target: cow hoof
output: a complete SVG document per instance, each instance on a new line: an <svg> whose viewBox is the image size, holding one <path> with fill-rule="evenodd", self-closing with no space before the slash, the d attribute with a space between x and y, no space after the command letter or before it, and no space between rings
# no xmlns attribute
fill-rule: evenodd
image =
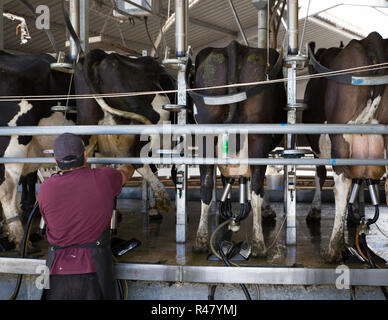
<svg viewBox="0 0 388 320"><path fill-rule="evenodd" d="M150 220L155 221L155 220L159 220L163 219L163 215L156 209L150 209L148 213L148 215L150 219Z"/></svg>
<svg viewBox="0 0 388 320"><path fill-rule="evenodd" d="M251 254L253 257L262 258L263 258L267 256L267 251L264 243L260 242L257 242L253 241L252 243Z"/></svg>
<svg viewBox="0 0 388 320"><path fill-rule="evenodd" d="M321 219L321 210L320 208L316 208L312 207L309 212L307 216L306 217L306 222L308 223L319 222Z"/></svg>
<svg viewBox="0 0 388 320"><path fill-rule="evenodd" d="M262 208L262 219L266 221L267 222L272 220L276 220L276 212L269 206L267 206Z"/></svg>
<svg viewBox="0 0 388 320"><path fill-rule="evenodd" d="M339 249L336 250L329 245L328 249L322 253L322 256L325 262L330 263L338 263L342 261L342 251L343 250Z"/></svg>
<svg viewBox="0 0 388 320"><path fill-rule="evenodd" d="M169 213L172 211L170 200L169 198L163 197L155 197L156 199L156 207L160 212L168 214Z"/></svg>
<svg viewBox="0 0 388 320"><path fill-rule="evenodd" d="M5 232L8 236L9 241L15 243L15 247L20 248L20 245L22 242L24 231L21 222L18 220L10 223L4 228L5 230Z"/></svg>
<svg viewBox="0 0 388 320"><path fill-rule="evenodd" d="M192 251L195 253L207 253L209 252L208 237L204 237L202 238L196 239L195 243L192 248Z"/></svg>

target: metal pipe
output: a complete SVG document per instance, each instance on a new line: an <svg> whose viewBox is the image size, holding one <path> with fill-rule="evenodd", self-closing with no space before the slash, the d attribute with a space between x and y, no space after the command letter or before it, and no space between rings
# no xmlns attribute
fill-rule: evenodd
<svg viewBox="0 0 388 320"><path fill-rule="evenodd" d="M220 200L221 202L225 202L226 200L229 196L231 192L232 186L234 182L234 179L230 179L227 183L224 189L224 191L222 195Z"/></svg>
<svg viewBox="0 0 388 320"><path fill-rule="evenodd" d="M128 158L111 158L106 157L102 158L88 158L87 161L90 164L124 164L128 163L133 164L156 164L169 165L173 164L180 165L261 165L310 165L319 166L323 165L334 166L388 166L388 159L351 159L343 158L333 159L329 158L309 159L281 158L231 158L227 159L213 158L191 158L187 157L175 158L159 158L155 157L139 158L132 157ZM55 163L54 158L36 157L27 158L17 157L0 157L0 163L30 163L53 164Z"/></svg>
<svg viewBox="0 0 388 320"><path fill-rule="evenodd" d="M245 204L247 201L247 178L243 177L241 177L240 179L239 177L240 193L239 200L240 204Z"/></svg>
<svg viewBox="0 0 388 320"><path fill-rule="evenodd" d="M187 47L187 37L186 39L187 31L187 13L188 11L187 0L175 0L175 13L176 25L175 32L176 54L177 57L183 57L186 55Z"/></svg>
<svg viewBox="0 0 388 320"><path fill-rule="evenodd" d="M358 180L354 182L353 185L350 197L348 202L349 204L353 204L355 201L358 194L359 189L362 182L360 179L356 179Z"/></svg>
<svg viewBox="0 0 388 320"><path fill-rule="evenodd" d="M4 34L3 11L4 7L3 0L0 0L0 50L3 50L4 48Z"/></svg>
<svg viewBox="0 0 388 320"><path fill-rule="evenodd" d="M199 125L187 124L185 125L171 125L166 132L166 125L128 125L106 126L91 125L79 126L22 126L0 127L0 136L15 136L54 135L58 135L67 132L80 135L92 135L97 134L108 135L145 135L145 136L161 134L182 135L188 134L207 135L217 135L225 133L234 134L238 133L241 134L370 134L381 135L388 134L388 125L360 125L338 124L238 124L213 124L209 125L205 124Z"/></svg>
<svg viewBox="0 0 388 320"><path fill-rule="evenodd" d="M79 36L80 32L80 19L79 0L70 0L69 3L69 14L70 20L75 31L78 36ZM72 60L76 60L79 54L75 40L70 36L70 57Z"/></svg>
<svg viewBox="0 0 388 320"><path fill-rule="evenodd" d="M231 8L236 22L242 37L246 46L249 46L249 44L244 31L242 27L236 11L232 2L232 0L228 0L229 4Z"/></svg>
<svg viewBox="0 0 388 320"><path fill-rule="evenodd" d="M287 1L288 9L287 7L288 24L288 28L287 32L288 36L288 53L291 54L297 54L298 50L298 0L289 0Z"/></svg>
<svg viewBox="0 0 388 320"><path fill-rule="evenodd" d="M376 193L376 189L375 189L373 181L371 179L367 179L367 184L369 191L372 204L375 206L379 205L379 202Z"/></svg>
<svg viewBox="0 0 388 320"><path fill-rule="evenodd" d="M267 23L268 19L267 8L265 8L261 10L258 10L258 39L257 44L258 48L266 48L267 46L267 27L268 29Z"/></svg>

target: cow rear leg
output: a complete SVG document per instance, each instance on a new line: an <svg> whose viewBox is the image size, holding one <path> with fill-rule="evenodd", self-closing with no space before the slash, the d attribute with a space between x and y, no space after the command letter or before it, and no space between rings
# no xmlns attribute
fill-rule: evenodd
<svg viewBox="0 0 388 320"><path fill-rule="evenodd" d="M209 248L209 216L211 208L212 203L213 177L214 166L206 165L200 165L200 170L201 184L200 188L201 196L201 211L200 220L193 248L193 252L207 252Z"/></svg>
<svg viewBox="0 0 388 320"><path fill-rule="evenodd" d="M19 164L11 164L13 165L6 164L4 172L5 176L5 180L1 186L0 190L0 194L1 202L3 210L4 217L6 221L4 228L10 242L14 242L17 248L19 247L22 241L24 230L20 218L19 214L19 210L17 206L17 191L18 183L22 173L23 165Z"/></svg>
<svg viewBox="0 0 388 320"><path fill-rule="evenodd" d="M263 232L262 225L262 207L264 195L264 184L265 166L251 166L251 184L252 188L251 197L251 202L253 217L253 224L252 247L252 256L266 256L266 249Z"/></svg>
<svg viewBox="0 0 388 320"><path fill-rule="evenodd" d="M324 255L325 259L331 262L337 262L341 260L342 256L342 252L344 245L344 232L346 212L347 206L347 202L351 187L352 180L345 177L343 173L337 175L334 171L333 175L335 184L334 186L335 206L335 219L332 233L328 247L327 251Z"/></svg>
<svg viewBox="0 0 388 320"><path fill-rule="evenodd" d="M157 210L163 213L171 213L171 202L167 192L164 186L160 181L157 176L153 173L149 165L144 165L144 166L136 169L139 173L149 184L153 192L155 200ZM151 212L151 214L155 214L155 212Z"/></svg>
<svg viewBox="0 0 388 320"><path fill-rule="evenodd" d="M306 218L307 223L314 222L319 222L321 218L321 204L322 206L321 197L322 189L325 181L327 172L325 166L318 166L316 170L315 179L315 189L314 196L311 207Z"/></svg>

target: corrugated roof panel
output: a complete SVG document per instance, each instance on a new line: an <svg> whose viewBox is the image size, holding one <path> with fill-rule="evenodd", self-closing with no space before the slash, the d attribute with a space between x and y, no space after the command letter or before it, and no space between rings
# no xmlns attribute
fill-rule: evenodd
<svg viewBox="0 0 388 320"><path fill-rule="evenodd" d="M194 49L220 42L227 43L234 37L204 25L208 24L234 32L239 35L239 31L228 2L224 0L197 0L196 4L189 10L189 16L197 21L189 23L188 43ZM106 18L106 13L110 14L112 5L111 0L89 0L90 6L89 18L90 22L90 36L100 35L106 20L104 35L113 41L122 44L121 35L125 38L124 42L134 50L151 49L151 44L146 33L143 20L135 19L134 26L127 22L120 24L113 18ZM5 10L27 17L27 23L32 39L25 45L21 46L19 37L15 35L16 23L5 19L4 28L5 48L25 52L53 52L45 33L36 29L33 15L18 1L11 1L5 5ZM321 26L325 23L321 16L320 25L310 21L307 25L304 43L314 39L318 46L326 47L338 45L341 40L346 44L350 38L342 34L340 28L335 32ZM233 0L234 5L242 25L250 41L250 46L255 46L257 42L256 36L257 10L252 4L252 0ZM41 5L46 5L50 8L51 22L51 28L59 47L63 50L67 34L62 14L60 1L55 0L29 0L34 7ZM155 16L148 16L148 28L154 42L160 33L160 18ZM165 35L166 43L172 50L175 46L175 25L173 23ZM169 1L172 14L174 12L175 0L161 0L161 13L166 14ZM388 9L379 8L380 12L371 8L367 8L375 11L384 19L388 19ZM279 44L283 38L284 28L281 26L278 40ZM100 45L102 49L112 50L112 46ZM355 20L351 28L357 28L359 20ZM303 20L299 20L299 28L303 27ZM96 43L94 47L100 46ZM326 12L335 12L330 10Z"/></svg>

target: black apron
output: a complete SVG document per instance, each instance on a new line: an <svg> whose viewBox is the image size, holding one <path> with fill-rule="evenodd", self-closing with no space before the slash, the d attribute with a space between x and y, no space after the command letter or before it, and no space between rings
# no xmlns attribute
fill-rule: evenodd
<svg viewBox="0 0 388 320"><path fill-rule="evenodd" d="M67 248L91 248L92 256L99 284L105 300L113 300L118 299L118 292L115 280L114 279L114 268L111 249L111 242L110 229L106 229L95 242L87 243L78 245L74 245L66 247L61 247L49 244L46 260L46 264L50 270L55 258L55 251Z"/></svg>

